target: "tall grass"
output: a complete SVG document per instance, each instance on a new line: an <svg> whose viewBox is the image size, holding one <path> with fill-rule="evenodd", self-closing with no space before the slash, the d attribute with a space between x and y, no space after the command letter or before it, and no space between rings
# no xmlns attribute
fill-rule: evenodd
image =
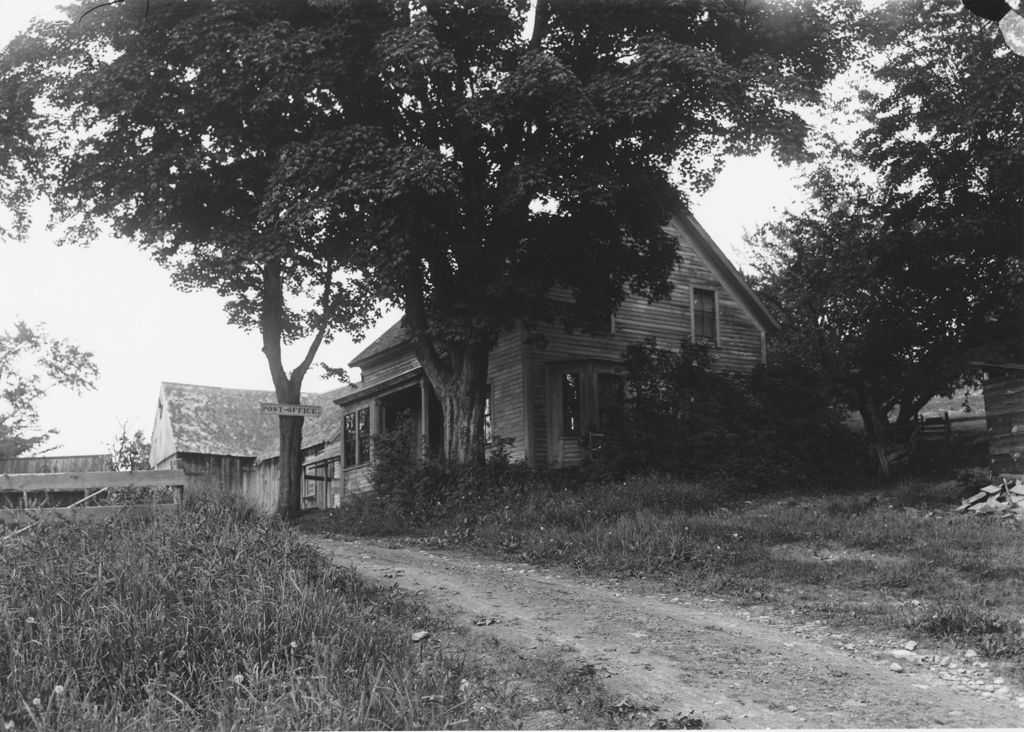
<svg viewBox="0 0 1024 732"><path fill-rule="evenodd" d="M128 520L108 525L48 523L0 544L0 724L20 729L251 728L442 728L467 722L467 701L461 691L462 661L410 643L412 631L437 628L419 606L407 603L390 590L368 587L349 571L333 567L277 521L260 518L219 502L193 501L181 513L146 522Z"/></svg>

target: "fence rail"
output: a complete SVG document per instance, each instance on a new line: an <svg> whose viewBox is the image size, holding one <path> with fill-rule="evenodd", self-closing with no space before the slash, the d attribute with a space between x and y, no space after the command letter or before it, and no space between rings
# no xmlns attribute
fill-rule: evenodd
<svg viewBox="0 0 1024 732"><path fill-rule="evenodd" d="M154 470L150 471L0 474L0 501L7 503L20 499L20 506L0 508L0 524L29 525L54 517L93 521L104 521L126 511L152 513L177 510L182 501L187 478L184 470ZM172 503L139 505L125 504L101 505L81 505L112 489L154 488L171 487ZM53 499L64 500L68 495L82 495L69 506L46 505Z"/></svg>

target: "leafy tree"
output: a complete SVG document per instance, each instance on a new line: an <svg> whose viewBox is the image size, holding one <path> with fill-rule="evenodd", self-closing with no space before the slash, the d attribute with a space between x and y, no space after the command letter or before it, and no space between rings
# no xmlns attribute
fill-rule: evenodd
<svg viewBox="0 0 1024 732"><path fill-rule="evenodd" d="M284 226L309 236L332 236L337 227L355 236L362 274L380 295L404 309L404 324L444 409L444 454L459 460L482 460L485 386L489 351L513 322L558 322L577 329L610 313L629 291L655 298L668 295L667 275L676 258L674 243L662 228L678 198L671 181L678 178L693 188L708 184L725 155L771 147L786 159L799 155L805 126L792 105L814 101L819 85L838 70L848 47L855 2L618 1L479 0L475 2L423 1L376 6L381 15L361 47L366 83L344 99L370 98L374 106L365 123L317 133L288 147L274 181L273 196ZM357 3L325 2L343 26L363 12ZM571 306L549 297L556 286L574 295Z"/></svg>
<svg viewBox="0 0 1024 732"><path fill-rule="evenodd" d="M135 241L171 271L179 288L210 288L225 298L229 322L259 332L279 403L299 404L302 381L319 347L340 327L357 334L375 312L367 291L346 265L348 255L344 230L336 225L330 234L304 236L281 226L276 214L265 212L266 190L284 148L349 124L359 109L342 106L334 90L358 88L363 70L357 63L363 34L360 23L373 23L373 6L346 27L334 22L334 16L308 2L156 0L110 4L98 9L87 1L67 10L73 22L41 23L13 42L0 59L0 90L18 89L36 99L32 153L22 155L35 169L34 192L48 195L57 217L69 226L69 241L88 243L102 226ZM299 511L302 417L280 417L280 511ZM289 371L283 363L282 346L306 336L311 341L301 362ZM336 213L343 219L344 202L334 199Z"/></svg>
<svg viewBox="0 0 1024 732"><path fill-rule="evenodd" d="M1024 102L1020 89L1024 60L1009 54L989 28L951 1L885 5L873 17L874 41L883 53L877 76L884 84L865 96L870 126L851 146L836 145L807 179L808 210L788 217L760 234L768 256L763 271L766 287L786 328L777 347L801 353L821 366L847 404L861 413L869 439L878 444L890 420L906 426L932 396L947 394L972 378L974 361L1019 360L1024 356L1024 271L1021 258L1024 239L1024 161L1018 137Z"/></svg>
<svg viewBox="0 0 1024 732"><path fill-rule="evenodd" d="M111 461L114 470L121 471L146 470L150 467L149 461L151 445L141 430L136 430L133 435L129 436L126 424L121 424L121 429L109 446Z"/></svg>
<svg viewBox="0 0 1024 732"><path fill-rule="evenodd" d="M39 424L38 403L53 388L66 388L79 393L93 388L98 372L92 354L67 340L53 338L38 326L32 327L19 320L13 329L0 333L0 457L8 458L39 450L59 431L54 428L43 430Z"/></svg>
<svg viewBox="0 0 1024 732"><path fill-rule="evenodd" d="M78 24L40 26L7 57L8 78L28 77L47 101L41 108L81 134L38 136L52 166L45 188L65 218L82 217L77 238L85 239L100 220L140 242L175 270L185 286L211 286L230 297L233 321L261 328L279 400L294 402L313 351L289 376L280 364L280 341L308 332L317 344L332 321L358 328L368 309L359 295L370 292L401 307L419 357L443 405L447 456L470 461L483 455L483 410L488 354L499 335L515 321L558 321L575 328L612 311L628 291L661 298L675 257L674 243L662 229L678 196L670 182L676 176L695 188L708 183L725 155L771 147L784 157L798 156L805 126L791 105L815 100L818 88L843 62L856 0L606 2L501 0L389 3L353 0L318 2L127 0L90 12ZM294 508L299 488L296 430L282 425L282 495ZM312 282L324 288L316 310L302 316L284 307L282 294L304 292ZM548 297L554 286L570 290L575 304L561 306Z"/></svg>
<svg viewBox="0 0 1024 732"><path fill-rule="evenodd" d="M0 87L0 207L0 238L25 232L27 223L26 213L29 200L25 183L32 169L30 152L32 145L30 122L33 110L33 95L18 74L11 74Z"/></svg>

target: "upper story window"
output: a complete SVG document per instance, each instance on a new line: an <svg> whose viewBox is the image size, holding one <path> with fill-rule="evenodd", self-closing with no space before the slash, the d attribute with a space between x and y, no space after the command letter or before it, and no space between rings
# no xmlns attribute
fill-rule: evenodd
<svg viewBox="0 0 1024 732"><path fill-rule="evenodd" d="M716 345L718 341L717 324L717 307L716 294L714 290L698 288L693 288L692 293L693 330L694 341L704 340Z"/></svg>

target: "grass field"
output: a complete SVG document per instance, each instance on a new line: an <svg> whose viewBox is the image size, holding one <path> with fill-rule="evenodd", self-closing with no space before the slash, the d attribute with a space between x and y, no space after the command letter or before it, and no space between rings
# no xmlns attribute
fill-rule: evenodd
<svg viewBox="0 0 1024 732"><path fill-rule="evenodd" d="M533 707L506 694L510 677L526 678L541 691L531 703L563 710L579 726L609 726L599 686L587 679L574 677L552 661L504 660L503 674L467 655L458 644L413 643L414 632L450 635L445 623L391 589L369 586L349 571L333 567L282 524L222 503L192 498L182 512L148 522L124 521L112 524L48 523L0 543L0 721L2 729L381 729L514 727Z"/></svg>

